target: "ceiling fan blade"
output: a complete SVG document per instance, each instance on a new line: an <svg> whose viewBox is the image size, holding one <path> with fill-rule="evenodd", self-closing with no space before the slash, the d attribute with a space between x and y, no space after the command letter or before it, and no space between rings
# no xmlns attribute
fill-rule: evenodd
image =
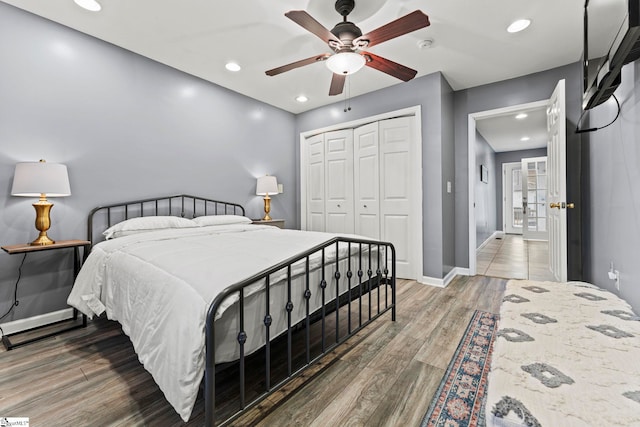
<svg viewBox="0 0 640 427"><path fill-rule="evenodd" d="M370 47L411 32L429 26L430 22L428 16L419 10L417 10L359 37L353 41L354 46L358 46L358 42L369 41L364 47Z"/></svg>
<svg viewBox="0 0 640 427"><path fill-rule="evenodd" d="M341 94L343 91L344 86L346 78L346 75L333 73L333 74L330 87L329 96L333 96Z"/></svg>
<svg viewBox="0 0 640 427"><path fill-rule="evenodd" d="M321 39L326 43L330 41L335 41L336 43L343 44L337 37L305 11L303 10L293 10L285 13L285 16L292 20Z"/></svg>
<svg viewBox="0 0 640 427"><path fill-rule="evenodd" d="M363 52L363 54L367 60L365 65L383 72L406 82L414 78L417 73L417 71L392 61L368 52Z"/></svg>
<svg viewBox="0 0 640 427"><path fill-rule="evenodd" d="M265 72L268 76L274 76L293 69L297 68L317 62L326 60L330 55L328 54L319 54L321 55L316 55L306 59L301 60L282 66L269 70Z"/></svg>

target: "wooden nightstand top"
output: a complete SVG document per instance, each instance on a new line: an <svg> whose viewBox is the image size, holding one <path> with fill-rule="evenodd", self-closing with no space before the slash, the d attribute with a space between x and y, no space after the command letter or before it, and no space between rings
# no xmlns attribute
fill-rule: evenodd
<svg viewBox="0 0 640 427"><path fill-rule="evenodd" d="M277 227L282 228L284 228L285 220L283 219L275 219L267 220L257 219L253 219L251 223L256 224L268 225Z"/></svg>
<svg viewBox="0 0 640 427"><path fill-rule="evenodd" d="M1 249L10 254L24 253L63 248L70 247L87 246L91 244L91 242L86 240L59 240L52 244L48 245L31 245L27 243L14 245L2 246Z"/></svg>

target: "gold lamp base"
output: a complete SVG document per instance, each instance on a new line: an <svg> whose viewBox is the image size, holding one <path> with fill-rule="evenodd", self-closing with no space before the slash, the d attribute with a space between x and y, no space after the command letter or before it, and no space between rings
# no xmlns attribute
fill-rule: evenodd
<svg viewBox="0 0 640 427"><path fill-rule="evenodd" d="M44 194L42 194L39 201L33 204L36 211L35 227L39 232L39 236L29 245L37 246L41 246L53 244L55 242L47 236L47 231L50 227L51 223L50 218L50 211L53 206L53 203L49 202Z"/></svg>
<svg viewBox="0 0 640 427"><path fill-rule="evenodd" d="M263 218L264 221L269 221L272 219L270 215L269 216L270 210L270 200L271 200L268 194L266 194L264 198L264 210L265 214Z"/></svg>

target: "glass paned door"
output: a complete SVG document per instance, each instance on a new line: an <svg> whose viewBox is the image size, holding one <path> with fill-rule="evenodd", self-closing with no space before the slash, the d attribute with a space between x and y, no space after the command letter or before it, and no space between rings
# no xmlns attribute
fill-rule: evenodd
<svg viewBox="0 0 640 427"><path fill-rule="evenodd" d="M521 169L521 162L515 163L503 163L504 188L504 208L503 212L504 216L504 232L511 234L522 234L524 221L523 210L522 180Z"/></svg>
<svg viewBox="0 0 640 427"><path fill-rule="evenodd" d="M546 205L547 193L547 158L544 157L522 159L521 164L522 172L523 204L523 236L525 240L548 240L547 223L547 209Z"/></svg>

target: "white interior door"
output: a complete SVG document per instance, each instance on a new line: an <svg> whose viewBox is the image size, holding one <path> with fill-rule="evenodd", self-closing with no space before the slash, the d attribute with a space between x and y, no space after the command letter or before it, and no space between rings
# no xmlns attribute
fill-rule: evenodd
<svg viewBox="0 0 640 427"><path fill-rule="evenodd" d="M512 234L523 234L523 219L521 162L503 163L503 200L504 206L503 213L504 225L503 223L505 233Z"/></svg>
<svg viewBox="0 0 640 427"><path fill-rule="evenodd" d="M526 240L548 240L547 223L547 209L546 205L547 191L547 157L527 158L522 158L521 163L522 192L523 232L523 238Z"/></svg>
<svg viewBox="0 0 640 427"><path fill-rule="evenodd" d="M364 236L380 240L380 232L379 173L379 153L378 130L378 121L354 129L354 185L355 201L354 205L355 219L355 233Z"/></svg>
<svg viewBox="0 0 640 427"><path fill-rule="evenodd" d="M306 229L313 231L325 231L325 198L324 181L325 173L324 150L324 134L319 134L306 139L307 149L307 154L306 165L308 177L307 181L306 198L307 218Z"/></svg>
<svg viewBox="0 0 640 427"><path fill-rule="evenodd" d="M353 196L354 192L353 139L353 130L347 129L325 133L325 208L326 214L325 219L326 231L338 233L354 233L354 201Z"/></svg>
<svg viewBox="0 0 640 427"><path fill-rule="evenodd" d="M551 97L547 108L548 140L547 150L548 164L548 216L550 268L556 280L561 281L567 281L567 220L566 209L567 205L566 182L566 124L565 101L565 80L560 80Z"/></svg>
<svg viewBox="0 0 640 427"><path fill-rule="evenodd" d="M381 239L393 243L396 249L396 258L397 276L401 278L411 278L415 277L413 258L412 243L414 237L411 232L411 200L415 190L411 177L413 176L411 167L413 130L411 119L406 117L379 121L380 191L380 207Z"/></svg>

